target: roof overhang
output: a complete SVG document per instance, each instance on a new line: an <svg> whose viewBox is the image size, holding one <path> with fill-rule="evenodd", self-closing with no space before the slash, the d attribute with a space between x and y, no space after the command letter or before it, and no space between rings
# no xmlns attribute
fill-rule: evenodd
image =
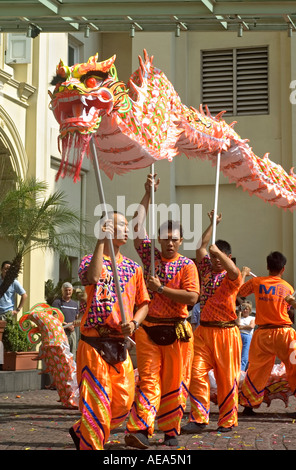
<svg viewBox="0 0 296 470"><path fill-rule="evenodd" d="M201 0L188 0L184 1L174 0L141 0L127 1L119 0L115 1L101 0L12 0L8 1L0 0L0 32L12 32L27 33L32 27L34 31L33 38L41 32L49 33L62 32L83 32L87 36L91 32L124 32L139 31L152 32L209 31L288 31L289 35L296 27L296 1L265 1Z"/></svg>

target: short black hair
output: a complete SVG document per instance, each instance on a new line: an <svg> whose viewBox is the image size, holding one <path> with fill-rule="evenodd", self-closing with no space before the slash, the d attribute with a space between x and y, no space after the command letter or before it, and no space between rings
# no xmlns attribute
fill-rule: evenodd
<svg viewBox="0 0 296 470"><path fill-rule="evenodd" d="M217 240L216 243L215 243L219 250L227 255L230 255L232 253L231 246L227 241L223 240Z"/></svg>
<svg viewBox="0 0 296 470"><path fill-rule="evenodd" d="M275 273L279 273L284 267L286 264L287 260L285 256L281 253L277 251L275 251L270 253L267 257L267 266L268 270Z"/></svg>
<svg viewBox="0 0 296 470"><path fill-rule="evenodd" d="M1 265L1 269L3 269L4 265L9 264L10 265L13 263L10 261L3 261Z"/></svg>
<svg viewBox="0 0 296 470"><path fill-rule="evenodd" d="M106 219L114 216L115 215L121 215L125 217L126 216L122 213L116 210L111 210L106 213L108 214L106 214L105 210L102 214L100 218L100 220L101 220L105 218L106 218Z"/></svg>
<svg viewBox="0 0 296 470"><path fill-rule="evenodd" d="M174 221L170 219L163 223L160 225L158 232L159 237L162 229L167 229L167 231L172 231L176 229L179 230L180 236L180 238L183 238L183 228L180 222L178 221Z"/></svg>

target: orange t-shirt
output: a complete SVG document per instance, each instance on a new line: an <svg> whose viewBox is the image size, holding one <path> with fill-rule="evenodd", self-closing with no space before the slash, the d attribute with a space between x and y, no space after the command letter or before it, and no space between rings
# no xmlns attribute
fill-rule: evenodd
<svg viewBox="0 0 296 470"><path fill-rule="evenodd" d="M119 303L117 297L112 264L110 257L106 256L103 257L103 266L101 276L96 285L89 285L87 278L87 271L92 258L92 254L83 257L79 269L79 276L85 288L88 295L88 300L85 312L81 321L81 332L84 334L97 335L96 327L105 325L120 330L121 314ZM144 279L142 268L134 261L120 254L116 262L119 281L121 290L123 307L127 322L131 321L133 317L135 309L145 303L149 304L150 300Z"/></svg>
<svg viewBox="0 0 296 470"><path fill-rule="evenodd" d="M292 286L278 276L268 276L264 277L259 277L253 278L246 282L241 288L239 292L240 296L245 297L251 294L255 294L256 312L255 322L257 325L272 324L278 325L285 324L291 324L292 322L288 314L289 304L283 299L288 295L293 293L294 291Z"/></svg>
<svg viewBox="0 0 296 470"><path fill-rule="evenodd" d="M227 274L225 276L222 280L220 286L216 288L215 293L207 299L205 304L201 312L201 321L231 321L237 319L236 310L236 297L242 282L241 274L239 270L238 278L234 280L230 280Z"/></svg>
<svg viewBox="0 0 296 470"><path fill-rule="evenodd" d="M155 264L155 275L158 276L162 284L167 287L175 289L183 289L191 292L195 292L199 294L200 290L199 279L197 269L195 264L192 260L177 253L173 259L164 259L159 251L156 247L154 252ZM184 304L176 302L161 294L155 292L151 294L151 302L149 306L149 315L153 317L177 318L175 317L188 318L188 307ZM147 236L142 242L137 251L143 262L145 279L147 279L150 273L151 257L151 242Z"/></svg>

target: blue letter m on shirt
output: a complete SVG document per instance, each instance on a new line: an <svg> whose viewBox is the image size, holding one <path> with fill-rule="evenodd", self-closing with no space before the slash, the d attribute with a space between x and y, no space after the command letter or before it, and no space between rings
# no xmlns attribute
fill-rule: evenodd
<svg viewBox="0 0 296 470"><path fill-rule="evenodd" d="M262 294L268 294L275 295L276 291L276 287L274 286L270 286L268 290L265 285L261 284L260 283L259 289L259 293Z"/></svg>

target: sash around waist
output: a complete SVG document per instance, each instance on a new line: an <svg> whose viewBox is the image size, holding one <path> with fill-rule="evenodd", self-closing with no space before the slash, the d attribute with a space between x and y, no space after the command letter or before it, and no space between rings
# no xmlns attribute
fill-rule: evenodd
<svg viewBox="0 0 296 470"><path fill-rule="evenodd" d="M232 321L202 321L201 319L200 324L200 325L205 327L224 328L231 328L236 326L236 324L234 320Z"/></svg>
<svg viewBox="0 0 296 470"><path fill-rule="evenodd" d="M173 323L177 323L185 321L188 318L178 317L172 317L168 318L164 317L154 317L150 315L146 315L144 322L145 321L152 323L162 324Z"/></svg>
<svg viewBox="0 0 296 470"><path fill-rule="evenodd" d="M273 324L262 324L264 325L259 325L258 324L257 329L268 329L285 328L292 328L292 324L283 324L279 325Z"/></svg>

